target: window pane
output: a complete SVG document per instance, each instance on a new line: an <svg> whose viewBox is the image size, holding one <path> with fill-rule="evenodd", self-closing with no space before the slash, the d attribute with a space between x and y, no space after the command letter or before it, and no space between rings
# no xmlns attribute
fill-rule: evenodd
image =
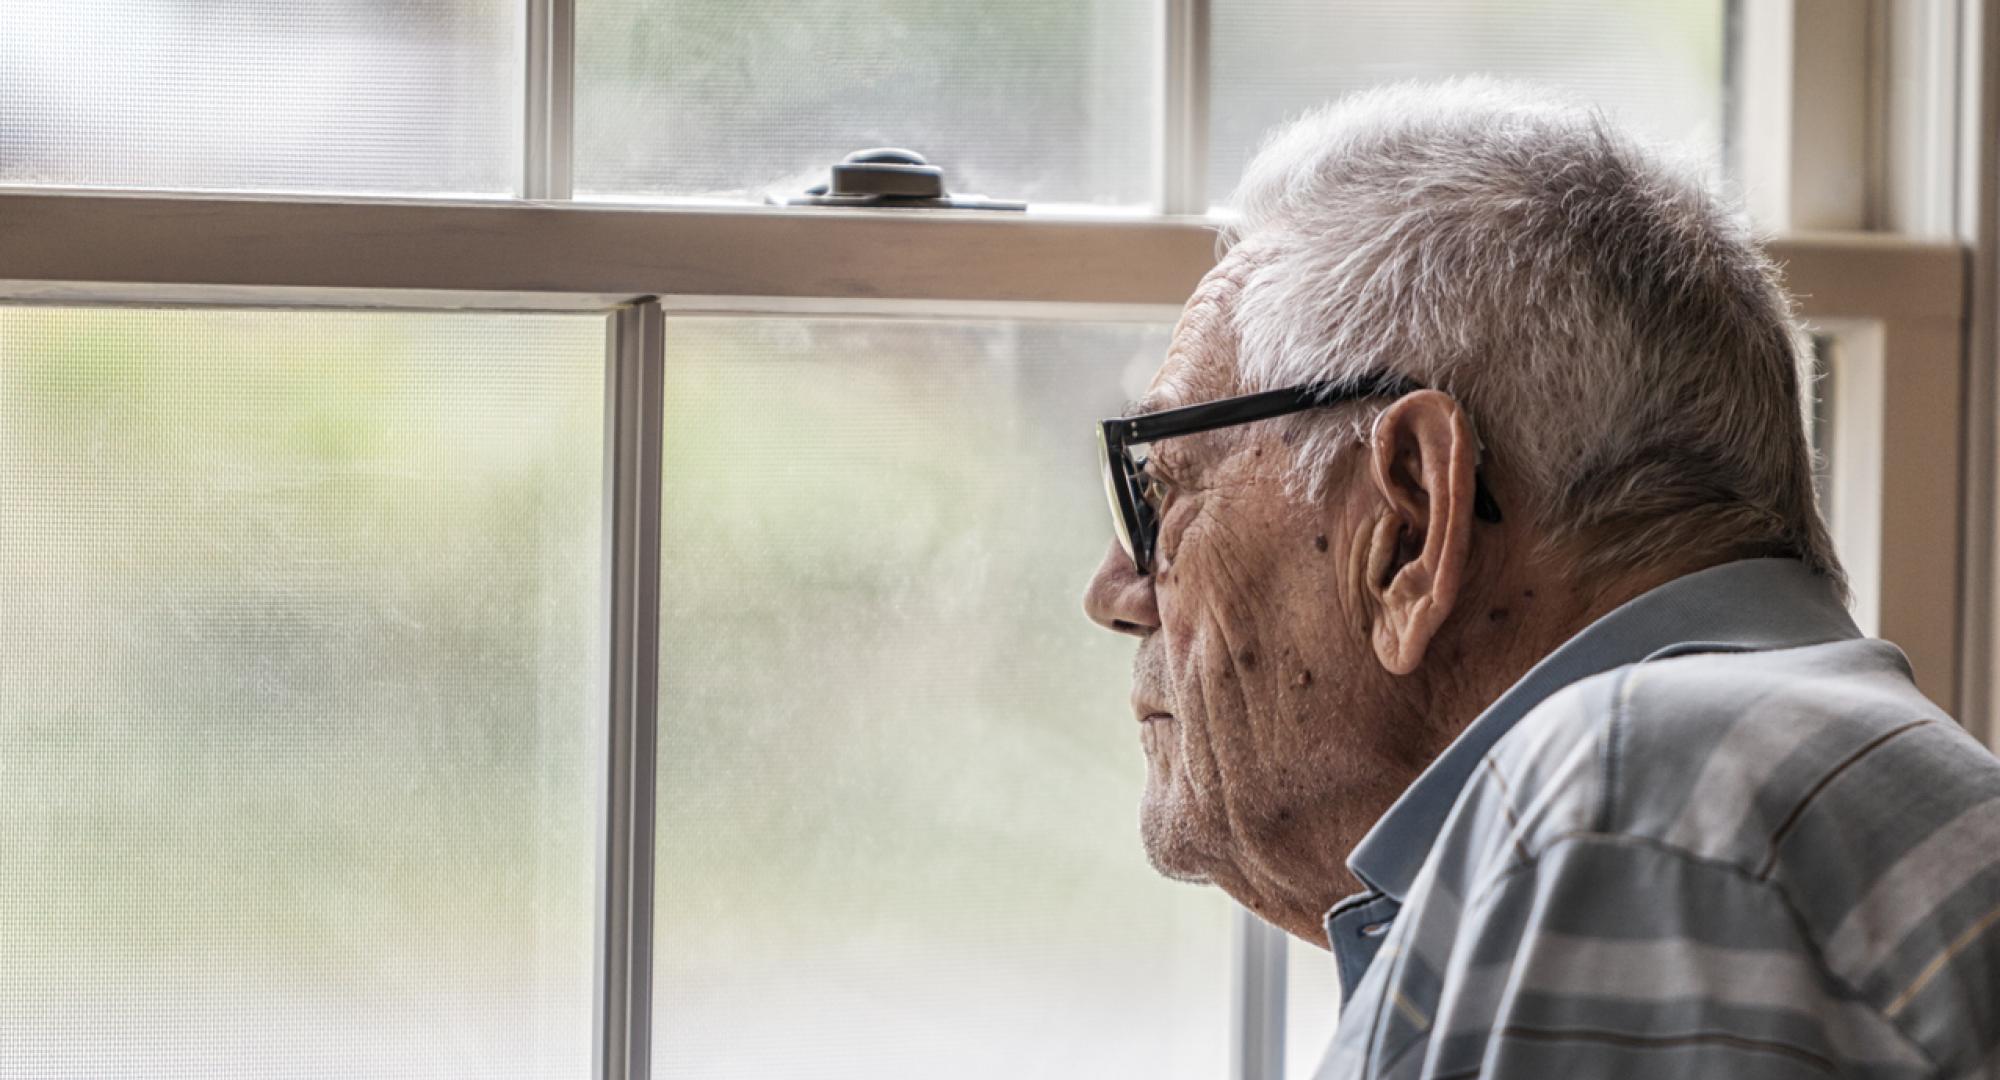
<svg viewBox="0 0 2000 1080"><path fill-rule="evenodd" d="M972 5L950 0L578 0L576 183L578 191L608 195L701 196L761 200L767 190L795 193L825 178L828 166L852 150L887 145L916 149L944 168L951 190L1044 202L1137 204L1152 199L1155 0L1030 0Z"/></svg>
<svg viewBox="0 0 2000 1080"><path fill-rule="evenodd" d="M1886 379L1883 325L1875 322L1848 320L1815 327L1810 337L1814 374L1808 433L1815 455L1815 488L1851 588L1850 614L1864 634L1880 633L1884 547L1883 490Z"/></svg>
<svg viewBox="0 0 2000 1080"><path fill-rule="evenodd" d="M514 188L520 144L521 0L316 0L6 0L5 32L0 34L0 184L271 191L505 194Z"/></svg>
<svg viewBox="0 0 2000 1080"><path fill-rule="evenodd" d="M1334 1035L1340 1007L1340 988L1336 964L1330 951L1287 937L1286 1043L1285 1074L1293 1080L1311 1080Z"/></svg>
<svg viewBox="0 0 2000 1080"><path fill-rule="evenodd" d="M598 317L0 309L0 935L0 1077L582 1077L590 1063L595 828L603 706L596 691L604 323Z"/></svg>
<svg viewBox="0 0 2000 1080"><path fill-rule="evenodd" d="M1110 536L1091 427L1148 378L1167 344L1165 327L758 319L688 319L669 323L663 534L663 613L654 1055L657 1076L679 1078L1124 1076L1214 1078L1226 1069L1231 907L1219 892L1163 881L1145 864L1136 824L1143 762L1127 699L1132 645L1086 623L1079 594Z"/></svg>
<svg viewBox="0 0 2000 1080"><path fill-rule="evenodd" d="M1265 130L1315 105L1361 88L1404 80L1484 73L1556 84L1600 106L1619 121L1654 137L1687 142L1694 150L1720 162L1723 129L1725 0L1670 0L1641 4L1608 4L1593 0L1214 0L1213 21L1210 193L1218 205L1226 200Z"/></svg>

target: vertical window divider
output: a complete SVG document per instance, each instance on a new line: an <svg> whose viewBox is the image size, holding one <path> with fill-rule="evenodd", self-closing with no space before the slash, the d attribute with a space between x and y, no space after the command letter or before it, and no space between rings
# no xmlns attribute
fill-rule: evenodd
<svg viewBox="0 0 2000 1080"><path fill-rule="evenodd" d="M1206 215L1210 200L1207 185L1209 95L1210 0L1163 0L1163 56L1161 92L1160 191L1161 212L1168 215Z"/></svg>
<svg viewBox="0 0 2000 1080"><path fill-rule="evenodd" d="M575 25L575 0L524 0L526 25L524 40L525 59L522 198L530 200L568 200L572 198Z"/></svg>
<svg viewBox="0 0 2000 1080"><path fill-rule="evenodd" d="M658 301L649 299L615 311L607 320L605 607L608 616L606 772L599 858L593 1073L597 1080L645 1080L650 1070L651 962L656 746L659 653L663 339L664 315Z"/></svg>
<svg viewBox="0 0 2000 1080"><path fill-rule="evenodd" d="M1237 1080L1283 1080L1285 1040L1288 941L1285 932L1264 921L1244 907L1236 910L1232 995L1233 1000L1230 1076Z"/></svg>

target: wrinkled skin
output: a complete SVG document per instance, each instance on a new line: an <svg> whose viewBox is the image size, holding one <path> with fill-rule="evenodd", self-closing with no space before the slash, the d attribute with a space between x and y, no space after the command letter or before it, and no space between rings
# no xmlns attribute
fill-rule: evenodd
<svg viewBox="0 0 2000 1080"><path fill-rule="evenodd" d="M1448 395L1424 390L1394 402L1348 404L1304 419L1306 423L1354 423L1373 432L1340 453L1322 498L1311 504L1286 490L1291 422L1277 419L1154 444L1152 469L1168 483L1153 574L1141 578L1115 542L1087 587L1084 606L1094 622L1137 639L1132 698L1148 770L1140 821L1148 858L1167 877L1216 884L1262 917L1324 948L1320 919L1329 906L1358 887L1344 860L1377 818L1478 712L1539 658L1594 616L1644 588L1639 581L1588 591L1561 580L1552 561L1523 558L1532 538L1523 522L1476 523L1470 500L1479 453L1468 414ZM1242 394L1228 314L1249 258L1239 249L1208 275L1187 307L1141 412ZM1504 509L1508 502L1505 473L1489 460L1484 475Z"/></svg>

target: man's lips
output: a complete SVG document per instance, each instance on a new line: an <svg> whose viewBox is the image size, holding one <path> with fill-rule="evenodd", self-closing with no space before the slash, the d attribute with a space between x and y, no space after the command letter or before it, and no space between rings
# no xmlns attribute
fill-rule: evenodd
<svg viewBox="0 0 2000 1080"><path fill-rule="evenodd" d="M1173 719L1172 715L1168 713L1156 711L1145 715L1140 718L1141 723L1150 723L1156 721L1169 720Z"/></svg>

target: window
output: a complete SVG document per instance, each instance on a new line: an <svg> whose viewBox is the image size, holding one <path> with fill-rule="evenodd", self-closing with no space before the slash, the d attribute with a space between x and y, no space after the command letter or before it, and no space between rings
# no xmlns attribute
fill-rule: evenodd
<svg viewBox="0 0 2000 1080"><path fill-rule="evenodd" d="M594 857L602 737L596 680L603 378L602 320L580 316L247 312L10 308L0 310L0 702L0 829L9 852L0 866L0 1075L403 1076L416 1069L495 1076L581 1075L590 1058Z"/></svg>
<svg viewBox="0 0 2000 1080"><path fill-rule="evenodd" d="M1770 205L1818 208L1858 145L1892 157L1840 210L1862 223L1861 195L1945 221L1974 143L1910 157L1911 132L1957 132L1978 73L1943 65L1974 27L1899 7L1850 35L1773 6L1682 0L1643 9L1549 1L1312 4L1202 0L808 5L677 0L337 1L25 0L0 39L0 323L0 834L20 840L0 866L0 1074L695 1076L1092 1073L1256 1078L1307 1075L1331 1021L1331 965L1203 891L1152 878L1133 827L1140 766L1123 713L1124 648L1083 624L1075 597L1105 538L1086 424L1140 389L1185 298L1214 258L1213 218L1264 128L1340 92L1393 79L1482 72L1550 79L1777 192ZM1959 524L1992 510L1955 450L1992 437L1986 357L1962 380L1968 281L1962 244L1889 235L1791 235L1783 213L1764 221L1812 328L1833 342L1829 486L1877 625L1905 645L1924 688L1984 731L1987 613L1975 597L1962 628ZM847 151L888 143L929 153L956 190L1031 201L1028 214L771 210L766 195L802 189ZM1826 78L1870 71L1869 93L1824 94Z"/></svg>
<svg viewBox="0 0 2000 1080"><path fill-rule="evenodd" d="M885 145L914 148L945 168L952 189L1045 203L1146 204L1153 193L1152 54L1157 5L1149 0L1067 0L971 5L945 0L867 0L855 2L776 0L601 0L578 9L577 189L595 196L701 196L760 201L767 193L794 194L824 179L827 166L852 150Z"/></svg>
<svg viewBox="0 0 2000 1080"><path fill-rule="evenodd" d="M66 0L9 0L6 35L0 37L0 184L249 191L507 194L519 169L517 78L521 15L514 0L419 0L393 4L356 0L301 4L278 0L126 0L77 4Z"/></svg>
<svg viewBox="0 0 2000 1080"><path fill-rule="evenodd" d="M1087 446L1090 421L1112 413L1165 351L1161 325L762 318L668 319L666 327L659 745L653 997L654 1074L673 1077L1130 1075L1207 1078L1224 1071L1228 1039L1228 906L1218 894L1159 882L1135 842L1133 796L1142 780L1126 703L1129 650L1077 617L1080 573L1103 553L1101 480L1072 465Z"/></svg>
<svg viewBox="0 0 2000 1080"><path fill-rule="evenodd" d="M1285 1034L1285 1076L1294 1080L1311 1080L1321 1055L1334 1036L1340 1005L1340 986L1336 968L1325 950L1291 939L1288 943Z"/></svg>
<svg viewBox="0 0 2000 1080"><path fill-rule="evenodd" d="M1610 5L1583 0L1434 0L1418 4L1381 0L1333 4L1296 0L1215 0L1209 186L1218 203L1229 192L1264 132L1307 106L1375 85L1404 80L1479 74L1525 79L1559 86L1603 108L1614 120L1650 137L1675 142L1719 164L1724 130L1725 0L1678 0L1640 5Z"/></svg>

